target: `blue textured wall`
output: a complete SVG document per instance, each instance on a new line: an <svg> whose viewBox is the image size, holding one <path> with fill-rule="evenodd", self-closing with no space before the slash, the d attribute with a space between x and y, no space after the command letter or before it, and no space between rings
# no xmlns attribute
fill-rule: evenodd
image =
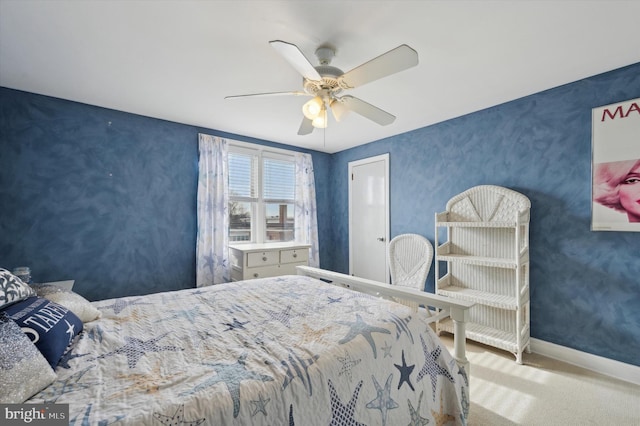
<svg viewBox="0 0 640 426"><path fill-rule="evenodd" d="M195 282L196 193L197 186L198 131L241 140L285 148L289 147L189 126L18 91L0 88L0 267L11 268L21 265L30 265L34 279L41 281L76 279L74 290L92 300L193 287ZM328 154L312 152L317 180L326 182L330 158ZM330 216L320 210L319 235L330 235ZM317 196L319 204L326 206L329 195L327 186L319 185ZM331 244L320 239L320 259L330 257L327 249Z"/></svg>
<svg viewBox="0 0 640 426"><path fill-rule="evenodd" d="M590 232L591 166L591 108L640 97L640 63L543 92L442 123L345 151L333 156L331 183L337 193L334 224L335 270L348 272L348 162L390 152L391 237L406 232L420 233L434 242L434 213L443 211L448 200L453 196L475 185L494 184L511 188L528 196L532 203L530 234L531 252L531 335L535 338L640 366L640 232ZM433 267L427 282L427 290L434 291Z"/></svg>

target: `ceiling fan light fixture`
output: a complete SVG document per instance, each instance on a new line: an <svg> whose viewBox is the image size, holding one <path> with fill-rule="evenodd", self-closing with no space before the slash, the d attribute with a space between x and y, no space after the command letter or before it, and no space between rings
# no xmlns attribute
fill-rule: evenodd
<svg viewBox="0 0 640 426"><path fill-rule="evenodd" d="M302 108L302 111L305 117L311 120L314 120L321 113L324 108L324 103L322 99L318 95L304 104Z"/></svg>
<svg viewBox="0 0 640 426"><path fill-rule="evenodd" d="M316 117L312 119L312 123L313 127L318 128L326 128L328 123L327 116L327 111L325 107L324 108L324 104L320 112Z"/></svg>
<svg viewBox="0 0 640 426"><path fill-rule="evenodd" d="M340 122L342 118L346 116L349 111L344 104L337 99L335 99L330 102L330 107L335 118L337 122Z"/></svg>

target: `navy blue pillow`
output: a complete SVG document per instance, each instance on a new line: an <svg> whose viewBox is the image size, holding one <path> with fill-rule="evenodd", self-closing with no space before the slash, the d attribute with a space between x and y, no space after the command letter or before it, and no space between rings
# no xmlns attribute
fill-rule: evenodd
<svg viewBox="0 0 640 426"><path fill-rule="evenodd" d="M31 340L44 356L52 367L55 368L65 351L76 335L82 331L83 325L81 320L72 312L63 306L43 298L37 297L31 297L6 307L3 311L20 326L22 330Z"/></svg>

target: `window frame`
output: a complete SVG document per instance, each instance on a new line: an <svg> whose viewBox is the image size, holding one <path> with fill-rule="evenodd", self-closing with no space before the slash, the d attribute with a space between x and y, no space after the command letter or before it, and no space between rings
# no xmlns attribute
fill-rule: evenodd
<svg viewBox="0 0 640 426"><path fill-rule="evenodd" d="M292 240L284 241L280 240L276 241L267 240L266 213L267 204L277 203L290 204L295 208L295 151L287 150L239 141L229 141L228 154L235 153L257 157L256 188L256 197L247 197L233 196L229 192L229 203L234 201L251 203L251 228L250 226L251 237L249 240L229 241L230 244L275 244L292 241L295 241L295 232ZM264 159L268 158L292 163L294 167L293 186L293 199L264 199ZM232 231L230 223L228 232Z"/></svg>

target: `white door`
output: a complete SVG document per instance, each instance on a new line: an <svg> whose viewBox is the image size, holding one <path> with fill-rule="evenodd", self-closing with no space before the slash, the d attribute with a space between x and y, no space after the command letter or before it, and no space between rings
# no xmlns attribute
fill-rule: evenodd
<svg viewBox="0 0 640 426"><path fill-rule="evenodd" d="M388 205L389 196L388 183L389 158L388 154L373 157L349 163L349 271L352 276L370 279L386 283L390 281L386 256L389 236Z"/></svg>

